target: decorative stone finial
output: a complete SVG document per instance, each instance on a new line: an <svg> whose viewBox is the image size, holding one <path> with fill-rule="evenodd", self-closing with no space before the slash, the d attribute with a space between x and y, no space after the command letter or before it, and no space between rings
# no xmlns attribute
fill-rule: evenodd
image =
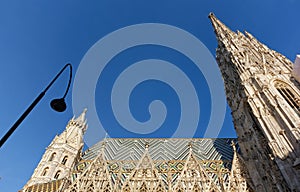
<svg viewBox="0 0 300 192"><path fill-rule="evenodd" d="M236 144L232 139L231 144L232 147L234 152L237 152L236 148Z"/></svg>
<svg viewBox="0 0 300 192"><path fill-rule="evenodd" d="M190 141L188 145L188 146L191 151L192 147L192 141Z"/></svg>
<svg viewBox="0 0 300 192"><path fill-rule="evenodd" d="M87 108L85 108L82 113L78 116L79 117L75 119L76 121L81 122L85 122L86 118L85 117L87 110Z"/></svg>

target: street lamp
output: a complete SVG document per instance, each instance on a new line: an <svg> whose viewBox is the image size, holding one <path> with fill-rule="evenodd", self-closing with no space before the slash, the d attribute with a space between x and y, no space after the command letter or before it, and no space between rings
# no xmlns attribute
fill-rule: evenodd
<svg viewBox="0 0 300 192"><path fill-rule="evenodd" d="M1 139L0 142L0 149L2 146L10 136L16 129L26 117L32 110L36 105L44 96L45 94L52 85L66 68L69 67L70 69L70 75L67 88L62 98L60 98L52 100L50 104L51 108L58 112L62 112L65 111L66 107L65 98L67 94L70 87L71 82L72 78L72 65L70 64L66 64L60 71L53 79L49 84L36 98L32 103L20 117L14 124Z"/></svg>

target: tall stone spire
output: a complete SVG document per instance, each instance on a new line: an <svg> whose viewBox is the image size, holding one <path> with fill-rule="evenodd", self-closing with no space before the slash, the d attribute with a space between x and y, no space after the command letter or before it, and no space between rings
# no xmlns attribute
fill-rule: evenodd
<svg viewBox="0 0 300 192"><path fill-rule="evenodd" d="M244 34L238 31L234 32L231 30L223 23L212 13L210 13L209 17L213 26L218 41L217 56L216 54L218 60L223 59L227 59L227 63L233 60L232 64L237 65L235 66L237 74L240 74L247 70L251 73L260 73L266 75L269 73L274 74L274 72L281 73L291 73L292 69L293 63L281 54L275 51L270 49L265 45L259 41L252 35L248 32L246 30ZM243 78L242 74L239 78Z"/></svg>
<svg viewBox="0 0 300 192"><path fill-rule="evenodd" d="M286 191L293 190L300 191L300 171L294 165L300 155L300 148L299 144L300 136L300 87L291 76L292 70L292 62L279 53L270 49L247 32L243 34L239 32L234 33L212 14L209 14L210 18L216 34L218 42L216 57L218 63L223 77L228 103L232 111L232 116L234 124L238 137L238 142L255 191Z"/></svg>

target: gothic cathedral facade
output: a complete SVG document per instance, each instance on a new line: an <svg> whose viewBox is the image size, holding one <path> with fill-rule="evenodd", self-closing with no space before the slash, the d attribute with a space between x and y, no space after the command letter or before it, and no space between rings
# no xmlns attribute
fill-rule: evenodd
<svg viewBox="0 0 300 192"><path fill-rule="evenodd" d="M238 142L253 184L255 191L288 191L288 189L300 191L300 147L299 143L300 137L300 84L292 77L293 63L285 57L260 42L247 32L244 34L240 32L235 33L228 28L211 13L209 17L212 23L217 37L218 43L216 58L223 77L228 103L231 109L235 129L238 136Z"/></svg>
<svg viewBox="0 0 300 192"><path fill-rule="evenodd" d="M105 139L83 153L83 136L87 126L85 116L86 110L77 118L71 119L63 133L55 137L46 150L41 160L30 179L21 191L27 192L44 191L50 192L55 191L78 192L93 191L97 192L104 191L208 191L256 191L261 192L278 191L282 192L291 191L300 191L300 84L292 77L293 63L281 54L269 48L257 40L249 33L233 32L211 13L209 17L212 23L218 42L216 57L223 78L228 104L231 108L233 122L239 138L235 139Z"/></svg>

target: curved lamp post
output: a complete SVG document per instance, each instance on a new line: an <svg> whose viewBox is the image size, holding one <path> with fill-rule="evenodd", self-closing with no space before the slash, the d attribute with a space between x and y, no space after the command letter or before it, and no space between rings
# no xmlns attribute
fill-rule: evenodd
<svg viewBox="0 0 300 192"><path fill-rule="evenodd" d="M1 139L0 142L0 149L2 146L10 136L16 129L26 117L32 110L36 105L44 96L45 94L52 85L67 67L71 68L70 69L70 75L67 88L62 98L55 99L51 101L50 105L52 108L53 109L58 112L62 112L65 111L66 107L65 98L67 94L70 87L71 82L72 78L72 65L70 64L66 64L60 71L53 79L49 84L36 98L32 103L20 117L14 124Z"/></svg>

